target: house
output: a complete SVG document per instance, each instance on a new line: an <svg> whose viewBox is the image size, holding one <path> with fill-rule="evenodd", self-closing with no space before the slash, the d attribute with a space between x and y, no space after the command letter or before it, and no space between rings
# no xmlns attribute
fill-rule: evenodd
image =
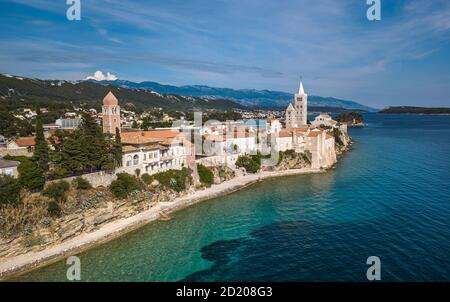
<svg viewBox="0 0 450 302"><path fill-rule="evenodd" d="M17 168L20 164L20 162L16 161L4 160L1 156L0 159L0 176L3 175L7 175L16 178L18 178L18 170Z"/></svg>
<svg viewBox="0 0 450 302"><path fill-rule="evenodd" d="M35 137L19 137L8 142L7 146L7 150L12 150L10 151L19 150L25 150L29 153L30 153L34 152L35 146Z"/></svg>
<svg viewBox="0 0 450 302"><path fill-rule="evenodd" d="M277 119L269 119L268 122L268 128L267 130L268 134L277 133L281 131L282 127L282 126L281 122Z"/></svg>
<svg viewBox="0 0 450 302"><path fill-rule="evenodd" d="M280 151L292 150L293 148L293 133L291 129L284 129L276 133L271 134L271 141L274 146L275 150Z"/></svg>
<svg viewBox="0 0 450 302"><path fill-rule="evenodd" d="M323 126L328 127L337 127L337 122L333 120L331 116L330 115L325 113L320 113L311 123L311 125L315 127L319 127Z"/></svg>
<svg viewBox="0 0 450 302"><path fill-rule="evenodd" d="M170 169L180 169L184 167L188 167L192 162L195 162L195 152L193 157L192 155L195 151L192 144L187 140L182 132L171 130L155 130L149 131L125 132L121 133L121 137L123 148L122 166L119 172L126 172L132 174L138 169L143 173L152 174Z"/></svg>

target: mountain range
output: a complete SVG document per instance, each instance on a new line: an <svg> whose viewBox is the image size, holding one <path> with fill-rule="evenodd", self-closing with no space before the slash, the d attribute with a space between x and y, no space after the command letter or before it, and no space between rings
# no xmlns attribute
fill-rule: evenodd
<svg viewBox="0 0 450 302"><path fill-rule="evenodd" d="M154 82L145 82L137 83L123 80L107 81L84 80L80 81L48 80L35 79L4 74L0 74L0 103L4 109L10 110L22 106L33 106L37 104L63 108L70 104L86 104L98 109L101 105L101 101L108 91L112 91L124 105L131 104L137 108L146 109L161 108L165 110L176 110L180 111L210 109L224 110L258 108L266 108L284 110L289 102L293 101L293 94L277 91L246 89L216 88L202 85L180 86L165 85ZM328 97L308 96L310 110L336 112L344 110L377 111L373 108L351 101Z"/></svg>
<svg viewBox="0 0 450 302"><path fill-rule="evenodd" d="M101 106L101 101L108 92L112 91L116 97L120 100L122 106L129 104L136 108L139 108L144 110L160 108L170 111L206 110L211 109L223 110L242 109L248 108L234 101L220 98L212 100L207 98L175 95L176 94L161 94L157 92L146 89L128 88L96 82L86 81L72 81L46 80L34 79L2 74L0 77L0 109L11 110L26 106L33 106L40 105L44 107L63 108L67 108L76 105L86 104L91 107L99 109Z"/></svg>
<svg viewBox="0 0 450 302"><path fill-rule="evenodd" d="M247 89L243 89L219 88L202 85L195 85L181 86L165 85L155 82L147 81L138 83L124 80L116 80L114 81L99 81L103 84L112 85L125 88L146 89L157 92L161 94L174 94L184 96L189 96L200 97L210 99L227 99L235 101L242 105L249 107L285 109L289 103L293 101L294 94L278 91ZM316 107L332 107L373 112L378 110L353 101L340 99L331 97L325 97L309 95L308 100L309 106Z"/></svg>

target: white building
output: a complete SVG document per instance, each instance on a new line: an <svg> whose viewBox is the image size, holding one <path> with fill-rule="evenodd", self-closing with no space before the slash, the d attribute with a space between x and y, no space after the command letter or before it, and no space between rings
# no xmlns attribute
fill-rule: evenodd
<svg viewBox="0 0 450 302"><path fill-rule="evenodd" d="M19 166L20 162L14 161L4 160L4 159L0 157L0 176L5 175L7 175L16 178L18 177L18 172L17 167Z"/></svg>
<svg viewBox="0 0 450 302"><path fill-rule="evenodd" d="M282 127L282 126L281 122L277 119L270 119L268 122L268 130L267 128L268 134L270 134L277 133L281 131Z"/></svg>
<svg viewBox="0 0 450 302"><path fill-rule="evenodd" d="M123 148L122 167L118 169L118 172L126 172L133 175L138 168L143 173L153 174L171 169L180 169L184 167L188 167L193 159L195 162L195 153L192 159L193 145L185 139L182 133L178 131L168 130L156 130L154 131L126 132L121 134Z"/></svg>
<svg viewBox="0 0 450 302"><path fill-rule="evenodd" d="M332 118L329 114L324 113L320 113L311 123L311 125L315 127L325 126L326 127L333 127L333 128L337 127L338 122L337 122L334 120Z"/></svg>

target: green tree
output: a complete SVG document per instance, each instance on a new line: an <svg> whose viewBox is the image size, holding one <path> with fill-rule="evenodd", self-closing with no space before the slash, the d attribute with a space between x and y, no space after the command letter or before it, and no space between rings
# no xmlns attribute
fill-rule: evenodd
<svg viewBox="0 0 450 302"><path fill-rule="evenodd" d="M115 164L116 167L122 165L122 157L123 155L121 138L120 134L120 130L117 128L116 127L115 139L114 143L112 147L111 152L113 156Z"/></svg>
<svg viewBox="0 0 450 302"><path fill-rule="evenodd" d="M24 136L30 136L33 132L33 128L31 124L28 120L22 120L18 118L14 117L14 115L10 112L3 108L1 108L0 113L0 134L7 138L12 137L17 135Z"/></svg>
<svg viewBox="0 0 450 302"><path fill-rule="evenodd" d="M0 175L0 205L15 204L19 202L20 198L21 185L20 184L18 180L13 178L13 177L6 175L4 176Z"/></svg>
<svg viewBox="0 0 450 302"><path fill-rule="evenodd" d="M72 181L72 185L78 190L88 190L92 188L92 186L89 181L81 177L77 177Z"/></svg>
<svg viewBox="0 0 450 302"><path fill-rule="evenodd" d="M102 130L96 122L94 118L89 114L84 114L82 123L81 130L83 134L83 142L86 146L86 154L87 158L86 167L91 171L99 170L104 169L110 169L114 167L114 161L112 157L109 153L107 144Z"/></svg>
<svg viewBox="0 0 450 302"><path fill-rule="evenodd" d="M30 160L24 158L18 168L19 176L19 181L22 187L24 187L32 191L40 191L44 187L45 181L43 174L43 172L37 164Z"/></svg>
<svg viewBox="0 0 450 302"><path fill-rule="evenodd" d="M126 173L120 173L117 175L117 179L112 182L110 186L110 190L111 192L116 198L123 199L127 198L131 192L139 190L143 189L142 188L142 184L137 177L130 175Z"/></svg>
<svg viewBox="0 0 450 302"><path fill-rule="evenodd" d="M201 183L202 183L208 187L209 187L213 184L214 180L214 175L211 169L210 169L203 165L198 165L197 168L199 176Z"/></svg>
<svg viewBox="0 0 450 302"><path fill-rule="evenodd" d="M173 189L178 192L181 192L187 189L188 184L192 183L192 177L191 175L192 171L187 168L183 168L180 170L170 170L153 175L154 179L158 180L159 183L167 188Z"/></svg>
<svg viewBox="0 0 450 302"><path fill-rule="evenodd" d="M238 167L242 167L246 169L247 172L252 173L257 173L261 167L261 155L259 154L260 155L250 156L239 156L237 160L235 165Z"/></svg>
<svg viewBox="0 0 450 302"><path fill-rule="evenodd" d="M35 150L32 159L40 167L42 171L49 171L49 164L50 158L48 145L45 138L40 109L38 107L37 112L36 127L35 146Z"/></svg>
<svg viewBox="0 0 450 302"><path fill-rule="evenodd" d="M75 173L79 173L85 170L87 166L88 157L87 154L86 146L83 142L83 137L81 133L76 131L68 136L65 140L60 153L60 158L59 167L66 171L70 171Z"/></svg>
<svg viewBox="0 0 450 302"><path fill-rule="evenodd" d="M47 186L47 188L43 191L43 195L53 199L53 200L57 202L61 202L65 201L66 197L66 193L70 188L70 184L66 181L61 181L53 183Z"/></svg>

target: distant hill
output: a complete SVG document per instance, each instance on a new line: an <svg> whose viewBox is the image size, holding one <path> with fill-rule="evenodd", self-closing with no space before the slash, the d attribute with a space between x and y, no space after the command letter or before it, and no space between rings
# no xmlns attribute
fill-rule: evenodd
<svg viewBox="0 0 450 302"><path fill-rule="evenodd" d="M389 107L384 109L379 112L383 113L387 113L406 114L450 114L450 108L448 107L423 107L403 106L398 106L394 107Z"/></svg>
<svg viewBox="0 0 450 302"><path fill-rule="evenodd" d="M122 104L132 103L138 108L146 109L157 108L162 108L165 110L173 110L184 111L198 109L216 109L220 110L245 109L246 107L236 102L220 98L212 99L198 97L182 96L174 94L162 94L146 89L118 87L114 85L96 82L86 81L73 82L69 81L47 80L32 79L8 75L0 75L0 106L8 110L16 108L20 105L34 106L38 104L42 104L46 106L64 107L69 104L78 105L82 103L87 104L95 108L100 108L102 99L111 90L118 98Z"/></svg>
<svg viewBox="0 0 450 302"><path fill-rule="evenodd" d="M293 102L293 94L284 92L265 90L244 89L218 88L201 85L181 86L164 85L156 82L152 82L148 81L139 83L122 80L114 81L102 81L103 84L112 85L126 88L147 89L163 94L174 94L186 96L192 96L213 99L221 98L233 100L245 106L253 107L272 108L286 108L289 102ZM372 112L378 110L349 100L344 100L331 97L309 96L308 99L309 106L320 107L330 107L368 111Z"/></svg>

